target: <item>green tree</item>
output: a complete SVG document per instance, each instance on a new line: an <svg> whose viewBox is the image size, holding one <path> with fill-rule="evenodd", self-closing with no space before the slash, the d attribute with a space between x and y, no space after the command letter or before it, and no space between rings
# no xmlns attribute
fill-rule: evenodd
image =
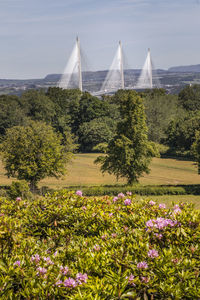
<svg viewBox="0 0 200 300"><path fill-rule="evenodd" d="M157 143L161 143L162 141L166 136L166 129L171 121L177 116L177 112L178 108L177 103L177 96L175 95L169 95L163 94L156 93L152 94L146 94L146 97L144 97L145 111L147 119L148 132L148 136L149 140L150 140Z"/></svg>
<svg viewBox="0 0 200 300"><path fill-rule="evenodd" d="M192 146L192 150L196 159L198 167L198 174L200 174L200 130L198 131L196 131L195 138L195 140Z"/></svg>
<svg viewBox="0 0 200 300"><path fill-rule="evenodd" d="M200 85L196 84L190 86L188 85L182 89L178 96L178 100L180 104L186 110L191 111L200 110Z"/></svg>
<svg viewBox="0 0 200 300"><path fill-rule="evenodd" d="M1 95L0 98L0 135L4 135L7 128L18 125L21 125L25 123L27 118L26 115L21 107L19 97L12 95Z"/></svg>
<svg viewBox="0 0 200 300"><path fill-rule="evenodd" d="M55 108L54 104L49 97L47 97L43 91L32 90L28 90L22 94L20 101L21 105L27 116L31 118L33 120L42 121L51 124L54 116L55 114Z"/></svg>
<svg viewBox="0 0 200 300"><path fill-rule="evenodd" d="M85 122L81 124L78 131L80 147L80 151L87 152L91 152L96 145L100 143L108 143L113 137L115 133L116 129L116 121L108 117L101 117L103 118L98 118L94 119L89 122Z"/></svg>
<svg viewBox="0 0 200 300"><path fill-rule="evenodd" d="M196 130L200 130L200 111L196 111L188 112L183 111L177 118L170 122L168 127L166 131L167 136L166 140L166 144L173 150L182 152L185 151L190 151L190 149L194 141L195 137L195 132Z"/></svg>
<svg viewBox="0 0 200 300"><path fill-rule="evenodd" d="M145 120L144 106L142 98L134 91L129 90L125 91L119 90L115 96L117 101L120 105L121 120L117 126L116 136L112 139L108 145L106 155L104 156L99 156L95 162L101 164L101 169L103 173L106 172L113 174L118 178L121 177L127 178L128 184L133 184L134 182L138 182L138 178L144 173L149 173L149 167L148 167L152 157L157 153L153 143L149 142L147 138L147 128Z"/></svg>
<svg viewBox="0 0 200 300"><path fill-rule="evenodd" d="M72 153L67 150L71 148L72 140L68 137L68 145L61 145L61 136L55 133L50 125L46 125L45 123L37 121L32 121L26 126L16 126L7 130L5 138L1 146L1 150L7 176L17 177L19 179L23 179L29 182L31 190L34 190L40 180L46 177L55 177L57 178L65 173L65 165L72 157Z"/></svg>
<svg viewBox="0 0 200 300"><path fill-rule="evenodd" d="M79 107L79 103L82 93L79 89L63 89L56 87L50 87L47 92L46 94L51 100L54 103L55 107L55 114L53 122L53 127L58 131L62 133L70 126L71 129L73 133L76 133L78 126Z"/></svg>

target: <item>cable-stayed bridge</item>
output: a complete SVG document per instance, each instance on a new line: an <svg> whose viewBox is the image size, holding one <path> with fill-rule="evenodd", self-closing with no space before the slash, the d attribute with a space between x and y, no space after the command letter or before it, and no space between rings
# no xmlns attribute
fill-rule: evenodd
<svg viewBox="0 0 200 300"><path fill-rule="evenodd" d="M92 92L93 95L98 96L104 94L110 94L114 93L119 89L125 89L130 87L126 87L126 83L124 77L124 58L121 40L118 45L117 49L110 67L105 79L99 91L95 92ZM79 38L77 36L75 44L66 66L59 82L58 83L58 87L65 89L74 88L78 88L82 91L83 90L82 75L82 67L81 69L82 61L81 63L82 58ZM131 87L133 89L151 89L157 87L161 87L157 76L153 76L154 72L153 73L154 68L151 56L150 49L148 51L146 59L140 75L136 84L132 84Z"/></svg>

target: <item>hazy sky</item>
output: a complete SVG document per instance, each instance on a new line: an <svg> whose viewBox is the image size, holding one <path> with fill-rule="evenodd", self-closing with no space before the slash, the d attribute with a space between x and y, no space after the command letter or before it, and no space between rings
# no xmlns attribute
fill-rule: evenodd
<svg viewBox="0 0 200 300"><path fill-rule="evenodd" d="M200 64L200 0L194 0L0 0L0 78L40 78L50 73L62 73L75 42L76 35L80 36L81 46L87 57L89 67L93 70L100 70L107 69L111 63L120 39L130 68L141 68L146 56L148 47L150 47L153 60L156 68L162 68L166 69L171 66L179 65Z"/></svg>

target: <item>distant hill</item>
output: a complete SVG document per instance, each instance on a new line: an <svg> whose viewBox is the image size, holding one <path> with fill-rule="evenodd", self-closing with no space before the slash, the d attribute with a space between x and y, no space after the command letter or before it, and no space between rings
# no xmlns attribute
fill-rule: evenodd
<svg viewBox="0 0 200 300"><path fill-rule="evenodd" d="M200 72L200 64L195 65L181 66L170 67L168 70L170 72L181 72L179 73L188 72L186 73L190 72L192 73L196 72Z"/></svg>

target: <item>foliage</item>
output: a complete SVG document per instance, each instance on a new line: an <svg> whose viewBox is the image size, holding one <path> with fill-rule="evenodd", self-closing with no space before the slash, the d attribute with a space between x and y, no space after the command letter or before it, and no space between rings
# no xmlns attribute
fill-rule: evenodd
<svg viewBox="0 0 200 300"><path fill-rule="evenodd" d="M28 185L26 181L25 180L21 180L19 181L13 181L8 191L8 196L12 199L16 200L17 197L20 197L22 199L26 199L31 198L31 193Z"/></svg>
<svg viewBox="0 0 200 300"><path fill-rule="evenodd" d="M31 121L29 125L25 126L16 126L7 130L6 136L1 146L3 160L8 176L16 177L19 179L24 179L30 183L33 190L36 186L38 181L46 177L58 177L65 173L65 163L71 159L71 152L65 151L65 146L61 144L61 137L54 132L51 126L39 121L35 122Z"/></svg>
<svg viewBox="0 0 200 300"><path fill-rule="evenodd" d="M5 135L6 129L17 125L21 125L25 123L26 116L20 104L20 100L17 96L1 95L0 98L0 108L1 106L0 113L0 135Z"/></svg>
<svg viewBox="0 0 200 300"><path fill-rule="evenodd" d="M109 116L110 110L110 108L108 102L98 99L98 98L91 95L87 92L84 92L80 100L79 117L79 124L86 123L84 122L89 122L94 119L102 117Z"/></svg>
<svg viewBox="0 0 200 300"><path fill-rule="evenodd" d="M166 143L172 148L170 149L176 149L176 151L181 151L181 152L185 151L190 150L195 138L195 132L196 130L200 130L200 111L195 111L197 112L182 112L177 118L170 122L170 123L166 131L167 135Z"/></svg>
<svg viewBox="0 0 200 300"><path fill-rule="evenodd" d="M77 125L78 120L79 110L79 104L82 93L79 89L63 89L56 87L50 87L47 92L46 94L51 100L54 104L55 106L55 116L53 122L53 127L55 127L57 131L61 132L62 133L70 126L73 133L77 132L78 127L78 123Z"/></svg>
<svg viewBox="0 0 200 300"><path fill-rule="evenodd" d="M97 158L96 163L100 163L102 172L107 172L111 174L113 173L117 178L121 177L125 177L130 185L138 181L138 178L144 173L150 172L148 166L153 156L157 153L153 143L148 142L147 135L147 128L145 120L144 108L142 98L134 91L124 91L122 90L115 94L116 100L120 106L121 121L118 124L116 134L112 140L108 144L106 156L101 156Z"/></svg>
<svg viewBox="0 0 200 300"><path fill-rule="evenodd" d="M162 205L149 200L136 201L133 195L129 192L113 197L106 196L100 199L92 197L88 198L82 196L81 191L73 192L62 191L49 196L37 199L33 202L24 200L18 201L10 201L0 198L1 215L0 232L0 299L107 299L199 299L200 293L199 261L200 215L199 211L194 211L190 204L181 203L174 205L171 210Z"/></svg>
<svg viewBox="0 0 200 300"><path fill-rule="evenodd" d="M157 93L153 94L147 94L144 99L146 118L147 116L148 135L149 139L154 142L159 143L166 137L166 129L168 126L170 121L174 119L177 115L177 96L173 95L161 95Z"/></svg>
<svg viewBox="0 0 200 300"><path fill-rule="evenodd" d="M200 110L200 85L196 84L190 86L188 85L181 90L178 96L178 100L180 104L185 110L190 111Z"/></svg>
<svg viewBox="0 0 200 300"><path fill-rule="evenodd" d="M42 121L47 123L51 123L53 119L55 112L55 108L54 104L49 97L46 96L43 91L31 90L27 90L29 91L24 92L21 97L20 100L21 105L27 116L34 120Z"/></svg>
<svg viewBox="0 0 200 300"><path fill-rule="evenodd" d="M196 159L198 166L198 174L200 174L200 131L196 131L195 140L192 146L192 150Z"/></svg>
<svg viewBox="0 0 200 300"><path fill-rule="evenodd" d="M101 117L103 118L98 118L94 119L89 122L82 123L79 128L78 132L79 138L79 142L81 146L80 149L84 152L92 152L93 148L97 145L101 143L108 143L113 137L115 133L116 127L116 123L113 119L106 117Z"/></svg>
<svg viewBox="0 0 200 300"><path fill-rule="evenodd" d="M183 195L187 193L185 187L183 186L163 185L158 186L156 185L148 185L142 186L144 185L126 186L120 186L115 185L117 186L99 186L83 187L82 189L85 195L90 196L100 196L117 194L121 192L126 193L127 189L134 194L141 195ZM190 193L192 193L192 189L191 188ZM199 194L199 190L198 188L198 192Z"/></svg>

